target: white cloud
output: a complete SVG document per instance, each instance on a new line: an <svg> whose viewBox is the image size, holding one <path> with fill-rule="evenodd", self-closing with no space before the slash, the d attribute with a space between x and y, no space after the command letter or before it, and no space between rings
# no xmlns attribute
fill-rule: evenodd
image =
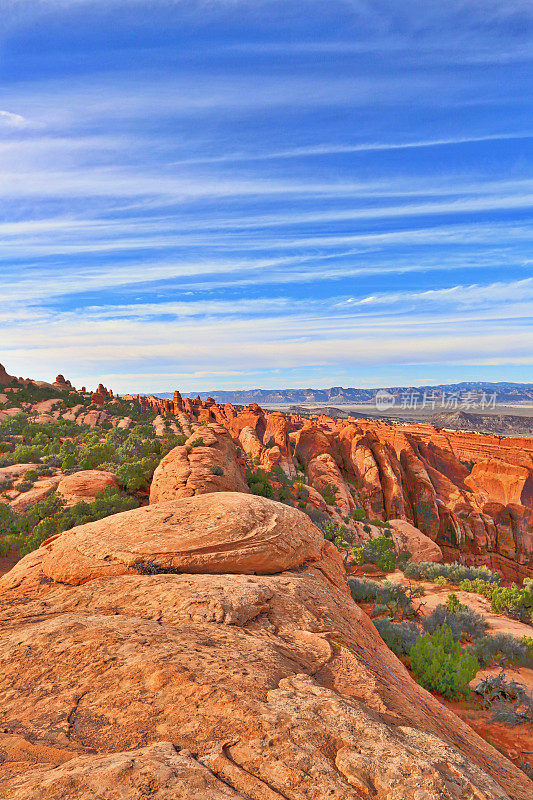
<svg viewBox="0 0 533 800"><path fill-rule="evenodd" d="M26 121L24 117L18 114L17 114L3 110L0 110L0 127L3 126L11 128L19 128L25 125Z"/></svg>

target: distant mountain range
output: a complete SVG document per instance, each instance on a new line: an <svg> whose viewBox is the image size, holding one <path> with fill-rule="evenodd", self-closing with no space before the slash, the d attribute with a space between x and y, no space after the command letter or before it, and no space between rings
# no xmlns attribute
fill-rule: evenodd
<svg viewBox="0 0 533 800"><path fill-rule="evenodd" d="M488 402L494 395L496 403L501 404L533 401L533 384L526 384L507 382L459 382L461 383L413 387L408 386L381 388L355 388L333 387L326 389L303 388L299 389L264 389L234 390L213 390L199 393L201 398L213 397L217 403L223 404L229 402L239 405L245 405L254 402L260 405L271 404L316 404L337 405L375 403L377 393L393 395L395 402L406 402L406 398L418 397L420 402L424 397L431 398L437 395L453 402L452 395L459 395L460 402L467 403L475 398L481 398L484 392ZM172 392L154 395L163 398L172 398ZM198 393L184 393L185 397L195 397Z"/></svg>

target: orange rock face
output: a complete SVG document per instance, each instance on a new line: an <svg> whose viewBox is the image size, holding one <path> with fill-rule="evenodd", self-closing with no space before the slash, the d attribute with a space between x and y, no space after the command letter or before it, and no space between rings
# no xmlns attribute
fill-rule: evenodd
<svg viewBox="0 0 533 800"><path fill-rule="evenodd" d="M403 425L359 419L352 422L322 416L315 420L299 420L300 429L292 436L296 442L295 454L314 478L314 460L334 461L356 504L370 517L403 519L412 524L441 547L445 558L479 565L484 564L502 572L506 578L517 579L533 575L533 530L532 525L533 439L508 439L461 432L440 431L428 425Z"/></svg>
<svg viewBox="0 0 533 800"><path fill-rule="evenodd" d="M340 557L304 514L268 500L232 493L206 495L137 509L62 534L29 555L0 580L0 797L12 800L60 799L93 800L135 800L149 796L163 800L358 800L369 797L399 800L473 799L480 800L530 800L532 782L500 754L414 682L346 591ZM140 557L162 569L177 556L184 574L151 574L130 571ZM277 568L276 574L251 574L266 563ZM130 572L118 575L117 564Z"/></svg>
<svg viewBox="0 0 533 800"><path fill-rule="evenodd" d="M118 484L114 473L97 470L85 470L63 477L59 483L57 489L58 493L62 495L66 502L71 505L83 500L88 501L93 500L99 492L103 491L106 487L111 486L118 489Z"/></svg>
<svg viewBox="0 0 533 800"><path fill-rule="evenodd" d="M440 562L443 560L441 548L418 529L405 520L399 519L391 519L390 523L393 539L400 550L408 550L412 555L412 561L417 562L429 561L436 562Z"/></svg>
<svg viewBox="0 0 533 800"><path fill-rule="evenodd" d="M525 467L508 463L500 459L491 459L474 464L472 471L464 480L465 485L475 493L480 494L482 503L490 500L507 505L511 503L527 506L533 505L533 477L530 470Z"/></svg>
<svg viewBox="0 0 533 800"><path fill-rule="evenodd" d="M237 458L237 452L229 432L219 424L214 424L198 427L183 446L176 447L164 457L154 472L150 493L150 503L154 503L212 492L232 491L239 492L249 492L241 466Z"/></svg>
<svg viewBox="0 0 533 800"><path fill-rule="evenodd" d="M77 584L99 577L146 571L270 574L295 567L306 561L320 561L323 542L321 535L302 512L257 496L226 492L201 495L197 498L185 498L138 509L75 528L52 540L43 559L42 568L45 575L60 583Z"/></svg>

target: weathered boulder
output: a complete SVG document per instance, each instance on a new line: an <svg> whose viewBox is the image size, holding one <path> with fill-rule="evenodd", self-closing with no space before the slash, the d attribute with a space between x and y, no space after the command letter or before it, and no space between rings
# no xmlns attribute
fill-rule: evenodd
<svg viewBox="0 0 533 800"><path fill-rule="evenodd" d="M143 570L181 572L272 574L320 558L323 542L322 535L301 511L254 495L226 492L181 499L139 508L75 528L52 540L42 566L45 576L62 583L79 584L97 577L139 572Z"/></svg>
<svg viewBox="0 0 533 800"><path fill-rule="evenodd" d="M392 537L395 543L400 549L412 552L412 561L417 562L430 561L437 562L441 562L443 557L442 552L439 546L417 528L407 521L402 519L391 519L389 521L392 532Z"/></svg>
<svg viewBox="0 0 533 800"><path fill-rule="evenodd" d="M118 490L118 483L115 475L111 472L96 470L83 470L63 477L60 481L57 488L58 492L68 504L73 504L83 500L90 501L94 499L96 495L110 485Z"/></svg>
<svg viewBox="0 0 533 800"><path fill-rule="evenodd" d="M92 410L85 413L79 415L75 420L80 424L86 424L92 427L96 427L102 424L108 417L107 413L103 411Z"/></svg>
<svg viewBox="0 0 533 800"><path fill-rule="evenodd" d="M223 492L232 491L244 493L249 492L242 469L238 460L236 449L228 430L215 422L209 425L198 427L192 434L183 446L179 446L170 451L161 461L154 473L150 491L150 503L154 503L213 492Z"/></svg>
<svg viewBox="0 0 533 800"><path fill-rule="evenodd" d="M37 502L46 498L55 490L61 480L61 476L53 476L51 477L42 479L35 483L33 487L26 492L20 493L11 503L11 508L19 514Z"/></svg>

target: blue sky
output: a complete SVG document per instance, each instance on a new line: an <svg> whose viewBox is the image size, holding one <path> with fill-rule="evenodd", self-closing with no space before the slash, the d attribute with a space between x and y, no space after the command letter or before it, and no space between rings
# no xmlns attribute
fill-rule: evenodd
<svg viewBox="0 0 533 800"><path fill-rule="evenodd" d="M532 7L530 0L321 0L209 0L3 0L0 24L0 359L12 373L50 379L61 371L78 385L103 381L120 392L267 387L386 386L478 380L532 381L533 229Z"/></svg>

